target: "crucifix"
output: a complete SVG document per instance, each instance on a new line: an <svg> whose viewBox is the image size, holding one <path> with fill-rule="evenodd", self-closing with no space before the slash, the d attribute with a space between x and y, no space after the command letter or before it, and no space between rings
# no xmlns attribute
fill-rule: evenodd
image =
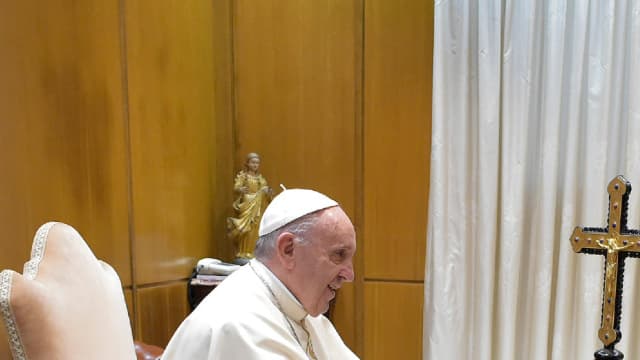
<svg viewBox="0 0 640 360"><path fill-rule="evenodd" d="M621 360L625 356L614 347L621 340L620 323L624 270L624 261L626 257L640 257L640 231L627 229L627 219L628 201L631 190L631 184L621 175L613 179L608 185L609 201L609 214L606 228L575 227L570 240L575 252L591 254L599 254L605 256L601 326L597 335L605 346L594 353L595 359L600 360L608 359Z"/></svg>

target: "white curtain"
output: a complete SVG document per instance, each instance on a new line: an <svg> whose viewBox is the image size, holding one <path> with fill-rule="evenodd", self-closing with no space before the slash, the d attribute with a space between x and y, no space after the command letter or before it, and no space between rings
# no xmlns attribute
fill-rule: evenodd
<svg viewBox="0 0 640 360"><path fill-rule="evenodd" d="M640 228L640 0L556 0L533 1L499 0L435 0L434 92L428 241L426 262L423 359L523 360L530 359L593 359L593 353L602 346L597 336L600 320L604 257L574 253L568 240L575 226L605 227L608 209L607 185L616 175L623 174L637 189L630 194L628 228ZM638 259L627 258L624 285L621 341L616 347L630 359L640 359L640 279Z"/></svg>

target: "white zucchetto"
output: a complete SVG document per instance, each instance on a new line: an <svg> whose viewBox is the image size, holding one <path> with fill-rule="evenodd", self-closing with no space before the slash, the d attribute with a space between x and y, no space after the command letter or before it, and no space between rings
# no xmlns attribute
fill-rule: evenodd
<svg viewBox="0 0 640 360"><path fill-rule="evenodd" d="M260 223L259 232L259 237L267 234L303 216L320 210L339 205L336 201L317 191L305 189L286 189L276 196L265 210Z"/></svg>

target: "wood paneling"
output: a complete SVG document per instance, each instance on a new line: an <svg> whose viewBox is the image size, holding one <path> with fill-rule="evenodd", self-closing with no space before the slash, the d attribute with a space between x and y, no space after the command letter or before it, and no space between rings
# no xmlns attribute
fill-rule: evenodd
<svg viewBox="0 0 640 360"><path fill-rule="evenodd" d="M213 14L211 1L147 1L126 1L126 34L129 93L129 114L131 153L133 229L136 283L143 284L188 277L197 259L213 255L216 239L213 229L214 209L212 205L216 180L214 99Z"/></svg>
<svg viewBox="0 0 640 360"><path fill-rule="evenodd" d="M146 343L156 345L165 348L170 338L184 318L187 316L190 311L186 295L187 281L169 284L145 288L138 288L136 294L136 299L138 306L138 316L136 320L137 327L136 338Z"/></svg>
<svg viewBox="0 0 640 360"><path fill-rule="evenodd" d="M371 279L389 279L422 280L424 276L430 143L431 96L432 18L432 2L425 0L371 0L365 2L364 126L364 229L365 277Z"/></svg>
<svg viewBox="0 0 640 360"><path fill-rule="evenodd" d="M140 285L187 277L198 258L215 255L214 216L225 218L215 198L216 172L228 171L230 185L233 172L231 126L231 1L135 1L103 0L43 2L29 1L0 3L0 143L3 174L0 179L0 221L5 229L0 252L0 268L11 268L20 271L28 259L34 232L41 223L53 219L69 223L80 231L98 257L114 266L126 287L125 298L138 335L148 342L163 345L187 312L186 286L182 283L138 290ZM8 358L8 345L1 341L0 358ZM136 283L133 284L131 264L136 268ZM136 241L132 255L131 237ZM217 116L227 122L216 122Z"/></svg>
<svg viewBox="0 0 640 360"><path fill-rule="evenodd" d="M355 304L356 304L354 284L344 284L339 291L334 308L332 316L332 321L343 340L354 352L359 351L357 348L357 339L356 330L357 322L355 316Z"/></svg>
<svg viewBox="0 0 640 360"><path fill-rule="evenodd" d="M228 261L233 260L235 253L232 242L226 238L226 218L235 214L232 207L234 193L233 189L234 173L234 132L233 119L234 113L233 48L233 27L232 22L233 0L215 0L213 4L213 19L215 90L216 156L216 181L214 206L215 210L214 231L217 246L216 257Z"/></svg>
<svg viewBox="0 0 640 360"><path fill-rule="evenodd" d="M361 40L361 2L340 0L324 1L303 1L271 0L265 1L237 0L234 11L235 119L235 171L241 170L247 152L259 152L262 157L261 171L276 193L280 192L279 183L289 188L310 188L323 192L337 200L353 220L356 212L356 184L358 131L355 120L360 111L359 97L360 61L356 48ZM336 323L347 344L355 349L357 321L353 293L346 289L341 293L336 309Z"/></svg>
<svg viewBox="0 0 640 360"><path fill-rule="evenodd" d="M127 287L125 297L135 325L136 338L162 347L189 310L184 282L197 259L207 256L230 258L234 251L224 237L225 218L231 214L232 180L248 152L257 151L263 156L262 172L275 190L281 182L288 187L314 188L336 198L355 222L358 235L357 282L341 289L333 320L348 346L368 359L420 358L423 280L429 168L433 3L426 0L329 0L325 1L253 0L180 1L124 0L59 1L54 3L26 1L0 3L0 137L2 173L0 180L0 217L7 241L1 241L0 268L21 269L29 254L33 233L41 223L52 218L75 225L99 257L113 265ZM6 344L0 347L0 357L7 353ZM391 279L395 282L378 282L374 279Z"/></svg>
<svg viewBox="0 0 640 360"><path fill-rule="evenodd" d="M365 311L364 326L364 356L367 360L388 359L422 359L422 329L424 284L391 282L365 282L365 298L364 305Z"/></svg>
<svg viewBox="0 0 640 360"><path fill-rule="evenodd" d="M355 95L356 60L354 54L357 9L353 1L336 0L328 1L303 1L271 0L265 1L237 0L234 21L236 89L236 144L235 171L240 169L248 152L255 151L262 155L262 172L271 186L278 192L281 183L290 188L312 188L324 192L338 200L352 217L354 211Z"/></svg>
<svg viewBox="0 0 640 360"><path fill-rule="evenodd" d="M5 230L0 257L0 267L20 270L28 257L34 232L41 223L50 219L62 220L78 228L98 257L114 265L126 287L125 298L132 319L151 319L147 327L136 326L136 333L152 343L162 344L186 314L186 285L142 289L140 295L133 292L142 284L187 277L198 258L215 255L214 214L224 216L215 203L216 172L227 166L229 175L233 173L230 134L231 94L227 88L231 82L230 29L231 2L181 1L154 2L146 1L91 0L82 2L64 0L54 3L30 1L0 3L0 119L0 163L4 169L0 184L0 218ZM132 283L131 263L137 267L136 284ZM229 159L219 162L217 145ZM216 116L224 117L227 123L215 123ZM217 127L227 132L218 140ZM130 237L135 240L134 255L131 251ZM163 310L167 316L156 317Z"/></svg>
<svg viewBox="0 0 640 360"><path fill-rule="evenodd" d="M125 284L131 284L127 207L127 173L123 116L119 31L118 1L89 0L80 2L65 0L56 2L25 1L0 3L0 105L0 162L3 174L0 178L0 221L4 226L4 238L0 258L0 266L20 270L24 262L28 260L32 237L39 225L51 219L70 223L83 235L98 257L112 264Z"/></svg>

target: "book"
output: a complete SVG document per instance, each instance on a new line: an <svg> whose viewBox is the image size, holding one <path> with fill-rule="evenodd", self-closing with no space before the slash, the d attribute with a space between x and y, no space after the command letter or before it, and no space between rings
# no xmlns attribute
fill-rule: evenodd
<svg viewBox="0 0 640 360"><path fill-rule="evenodd" d="M204 280L209 281L221 281L223 280L228 276L224 275L204 274L197 274L196 277L196 279Z"/></svg>
<svg viewBox="0 0 640 360"><path fill-rule="evenodd" d="M193 286L216 286L218 285L223 281L219 280L207 280L195 278L190 279L190 285Z"/></svg>
<svg viewBox="0 0 640 360"><path fill-rule="evenodd" d="M196 266L196 274L221 275L228 275L235 271L241 267L240 265L231 264L220 261L222 260L206 258L199 260Z"/></svg>

